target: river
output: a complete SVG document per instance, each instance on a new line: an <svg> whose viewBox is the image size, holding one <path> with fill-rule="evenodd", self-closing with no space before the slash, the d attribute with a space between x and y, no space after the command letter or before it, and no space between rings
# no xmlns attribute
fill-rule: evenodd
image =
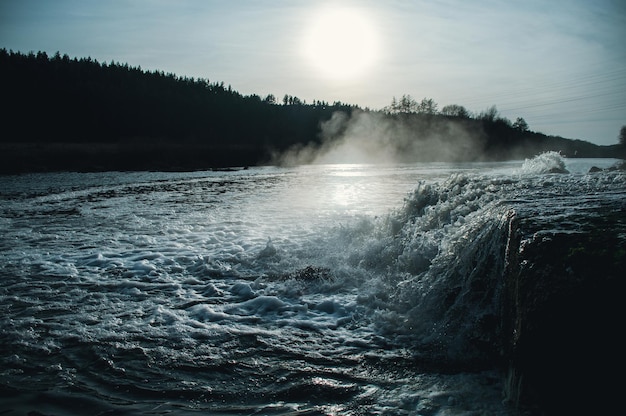
<svg viewBox="0 0 626 416"><path fill-rule="evenodd" d="M501 371L492 358L490 347L475 349L476 328L497 314L498 288L478 293L467 277L478 274L492 282L502 270L506 245L501 232L512 210L524 210L532 200L550 201L532 214L549 227L549 216L576 207L571 199L592 201L625 197L623 171L588 173L591 166L609 168L616 160L565 159L552 152L530 160L493 163L389 165L318 165L294 167L267 167L186 173L144 172L57 173L0 176L0 414L59 414L366 415L516 415L503 396Z"/></svg>

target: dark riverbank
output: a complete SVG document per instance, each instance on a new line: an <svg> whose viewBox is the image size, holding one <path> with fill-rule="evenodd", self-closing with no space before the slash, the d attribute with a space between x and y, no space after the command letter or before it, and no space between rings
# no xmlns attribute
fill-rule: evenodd
<svg viewBox="0 0 626 416"><path fill-rule="evenodd" d="M122 171L190 171L252 166L268 158L263 152L257 149L243 147L223 148L216 148L200 145L192 145L186 146L169 143L147 146L138 144L124 145L109 143L91 143L87 144L69 143L27 143L23 144L9 143L0 143L0 174L14 174L40 172L59 172L64 171L87 172Z"/></svg>
<svg viewBox="0 0 626 416"><path fill-rule="evenodd" d="M131 144L99 143L0 143L0 174L19 174L23 173L73 171L82 172L117 171L187 171L206 170L263 165L274 162L272 152L267 149L246 146L218 147L195 143L180 144L164 142L153 144L136 142ZM623 158L624 154L618 146L596 146L592 151L570 152L572 157L609 158ZM516 158L532 158L534 153L515 153ZM508 159L495 157L488 160ZM416 163L430 160L415 160Z"/></svg>

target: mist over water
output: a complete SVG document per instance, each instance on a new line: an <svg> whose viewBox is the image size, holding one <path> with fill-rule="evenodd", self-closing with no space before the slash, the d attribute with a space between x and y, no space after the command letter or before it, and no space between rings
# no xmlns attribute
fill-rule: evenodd
<svg viewBox="0 0 626 416"><path fill-rule="evenodd" d="M462 120L430 120L426 117L418 118L400 114L393 116L383 113L356 110L350 115L343 112L335 112L330 119L320 124L320 144L312 144L295 147L275 157L275 164L291 166L306 164L354 163L377 164L412 163L422 161L444 161L451 162L483 159L482 151L486 138L483 131Z"/></svg>
<svg viewBox="0 0 626 416"><path fill-rule="evenodd" d="M383 165L313 165L287 168L267 167L228 172L163 173L153 172L85 174L72 173L7 176L0 178L0 376L0 412L61 414L83 409L96 413L157 414L207 412L211 414L416 414L453 415L480 413L504 415L515 414L503 401L501 376L491 361L490 348L498 348L497 332L488 330L497 316L498 282L503 268L507 220L513 209L531 204L538 219L573 209L569 200L624 198L623 172L587 173L591 164L606 167L615 161L569 161L552 152L523 162L490 163ZM355 126L339 117L335 122L346 131L326 129L344 134ZM569 173L552 173L563 166Z"/></svg>

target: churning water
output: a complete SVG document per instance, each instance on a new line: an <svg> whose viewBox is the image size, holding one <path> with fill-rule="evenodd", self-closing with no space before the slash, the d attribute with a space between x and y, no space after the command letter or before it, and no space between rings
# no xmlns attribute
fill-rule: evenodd
<svg viewBox="0 0 626 416"><path fill-rule="evenodd" d="M471 347L478 327L497 314L497 284L477 291L476 280L497 280L504 261L503 227L514 206L535 200L550 201L550 213L572 204L558 202L587 195L625 198L623 172L586 173L591 165L609 167L615 160L565 160L552 152L524 162L468 164L370 165L331 165L288 168L263 167L224 172L165 173L52 173L0 177L0 413L5 414L198 414L298 415L417 414L440 415L475 414L509 415L513 411L503 402L501 376L483 353Z"/></svg>

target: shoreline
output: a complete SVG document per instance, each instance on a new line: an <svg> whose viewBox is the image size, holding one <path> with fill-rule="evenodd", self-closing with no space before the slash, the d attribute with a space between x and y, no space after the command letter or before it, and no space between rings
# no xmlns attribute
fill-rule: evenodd
<svg viewBox="0 0 626 416"><path fill-rule="evenodd" d="M174 143L165 141L148 142L144 140L132 140L127 143L105 142L80 143L72 142L34 142L22 143L10 142L0 143L0 175L57 172L96 172L119 171L164 171L179 172L239 168L271 164L272 152L268 149L239 146L228 146L218 147L195 142ZM603 158L626 159L626 153L618 146L606 146L593 153L581 152L572 155L564 154L568 158ZM534 157L536 152L525 154L510 152L518 157L488 156L478 160L417 160L413 162L454 162L497 161L514 160Z"/></svg>
<svg viewBox="0 0 626 416"><path fill-rule="evenodd" d="M193 171L253 166L260 163L263 159L268 157L265 152L259 149L240 147L228 147L218 148L194 144L158 143L154 144L138 143L123 144L113 143L0 143L0 174L4 175L34 173L61 172L148 171Z"/></svg>

